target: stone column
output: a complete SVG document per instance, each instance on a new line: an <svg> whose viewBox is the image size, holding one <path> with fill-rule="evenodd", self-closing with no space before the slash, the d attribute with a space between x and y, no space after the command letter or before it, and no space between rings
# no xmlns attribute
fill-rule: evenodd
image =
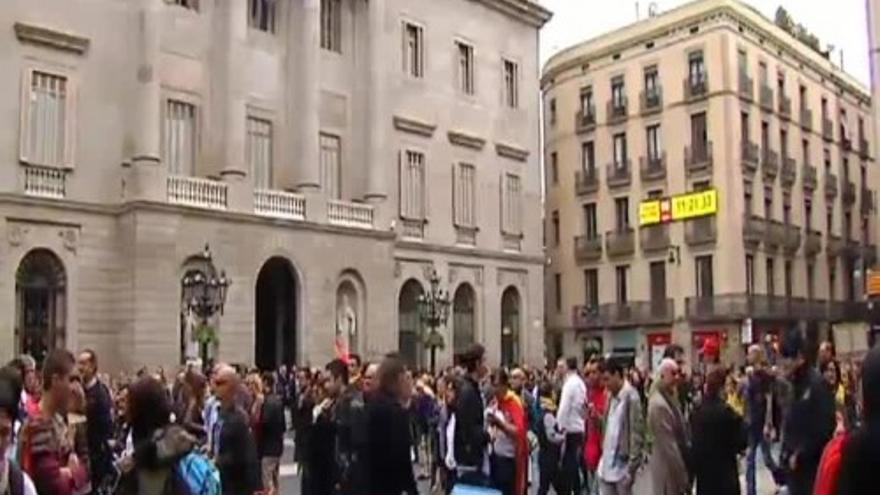
<svg viewBox="0 0 880 495"><path fill-rule="evenodd" d="M126 200L143 200L162 201L165 197L165 185L166 169L160 158L160 117L161 93L157 67L160 50L160 16L161 0L141 0L138 24L140 43L136 71L136 85L134 93L136 111L130 124L133 138L133 153L131 157L131 167L125 191Z"/></svg>
<svg viewBox="0 0 880 495"><path fill-rule="evenodd" d="M296 116L301 122L298 141L300 145L294 156L299 163L296 184L299 190L306 193L314 193L320 190L319 136L320 130L319 104L320 100L320 0L303 0L302 9L302 20L299 31L298 44L301 51L301 64L298 68L299 82L300 113Z"/></svg>
<svg viewBox="0 0 880 495"><path fill-rule="evenodd" d="M232 174L244 177L248 175L245 160L246 118L246 101L244 89L244 75L247 69L245 48L247 41L247 3L239 0L225 0L223 20L226 24L225 49L224 59L226 84L226 92L224 100L225 112L225 124L223 128L223 162L222 175Z"/></svg>
<svg viewBox="0 0 880 495"><path fill-rule="evenodd" d="M388 170L395 162L387 144L387 136L391 120L386 93L388 89L386 69L386 62L389 57L387 51L389 46L395 45L385 43L385 0L369 0L368 8L369 34L368 99L368 179L365 200L376 208L375 214L376 228L383 229L390 221L390 214L387 210L387 178Z"/></svg>

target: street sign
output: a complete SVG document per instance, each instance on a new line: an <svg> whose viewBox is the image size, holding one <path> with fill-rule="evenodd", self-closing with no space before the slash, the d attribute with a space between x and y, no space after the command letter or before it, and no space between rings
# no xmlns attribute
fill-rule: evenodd
<svg viewBox="0 0 880 495"><path fill-rule="evenodd" d="M639 204L639 218L640 226L645 226L713 215L717 214L718 206L717 190L713 189L673 196L668 198L646 200Z"/></svg>

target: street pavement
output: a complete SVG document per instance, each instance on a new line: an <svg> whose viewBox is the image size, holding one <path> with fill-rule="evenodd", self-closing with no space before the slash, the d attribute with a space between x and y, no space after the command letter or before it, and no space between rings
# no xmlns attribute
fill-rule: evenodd
<svg viewBox="0 0 880 495"><path fill-rule="evenodd" d="M285 451L281 467L281 494L286 495L301 495L300 479L292 462L294 441L290 438L285 438ZM775 489L770 473L764 466L760 454L757 459L758 465L758 495L774 495ZM650 486L649 475L645 469L640 474L634 487L633 495L655 495ZM421 482L419 486L420 494L429 495L431 490L428 482ZM740 470L742 487L745 494L744 462L741 462ZM538 490L534 486L530 493L534 494Z"/></svg>

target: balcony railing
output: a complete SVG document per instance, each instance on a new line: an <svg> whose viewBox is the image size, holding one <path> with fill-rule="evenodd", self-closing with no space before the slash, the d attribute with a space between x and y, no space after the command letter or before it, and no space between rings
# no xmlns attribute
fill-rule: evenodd
<svg viewBox="0 0 880 495"><path fill-rule="evenodd" d="M368 229L372 229L374 224L374 211L371 205L338 200L328 200L327 204L328 206L327 215L329 223L335 225Z"/></svg>
<svg viewBox="0 0 880 495"><path fill-rule="evenodd" d="M692 147L685 147L685 159L686 171L688 176L698 175L702 173L707 173L711 174L713 162L712 141Z"/></svg>
<svg viewBox="0 0 880 495"><path fill-rule="evenodd" d="M779 157L777 152L765 147L762 151L762 173L765 180L772 181L778 176L779 168Z"/></svg>
<svg viewBox="0 0 880 495"><path fill-rule="evenodd" d="M744 141L741 146L741 153L742 155L741 160L743 171L752 174L757 170L759 159L759 148L756 143L749 141Z"/></svg>
<svg viewBox="0 0 880 495"><path fill-rule="evenodd" d="M845 177L841 177L841 195L842 201L845 206L851 206L855 204L856 198L856 187L854 183Z"/></svg>
<svg viewBox="0 0 880 495"><path fill-rule="evenodd" d="M743 220L743 243L754 245L760 244L764 240L766 229L766 225L764 219L755 215L751 215L745 214Z"/></svg>
<svg viewBox="0 0 880 495"><path fill-rule="evenodd" d="M876 263L877 259L877 246L873 244L867 243L861 246L861 256L863 260L863 265L868 267L872 266Z"/></svg>
<svg viewBox="0 0 880 495"><path fill-rule="evenodd" d="M647 325L672 324L674 317L674 303L672 299L661 299L654 301L631 301L623 303L608 303L595 306L578 305L573 308L573 326L577 328L592 329Z"/></svg>
<svg viewBox="0 0 880 495"><path fill-rule="evenodd" d="M579 196L591 194L597 192L599 187L599 182L597 170L594 168L589 168L591 169L576 171L575 174L575 186L576 194Z"/></svg>
<svg viewBox="0 0 880 495"><path fill-rule="evenodd" d="M781 182L784 187L789 188L796 182L797 170L795 159L791 157L783 156L781 170Z"/></svg>
<svg viewBox="0 0 880 495"><path fill-rule="evenodd" d="M225 210L228 206L228 189L225 183L209 179L183 176L169 176L166 183L167 189L167 196L169 203L200 208L219 210Z"/></svg>
<svg viewBox="0 0 880 495"><path fill-rule="evenodd" d="M635 237L633 228L624 228L626 229L612 230L607 232L605 236L606 251L609 257L619 257L632 255L635 251Z"/></svg>
<svg viewBox="0 0 880 495"><path fill-rule="evenodd" d="M575 237L574 241L575 257L578 262L588 262L600 260L603 252L603 239L600 233L590 236L579 236Z"/></svg>
<svg viewBox="0 0 880 495"><path fill-rule="evenodd" d="M838 193L838 181L836 175L830 172L826 171L824 175L824 190L826 198L835 198Z"/></svg>
<svg viewBox="0 0 880 495"><path fill-rule="evenodd" d="M779 107L778 111L781 117L786 119L790 118L791 114L791 108L792 106L790 98L783 94L780 94L779 99Z"/></svg>
<svg viewBox="0 0 880 495"><path fill-rule="evenodd" d="M60 168L32 166L33 165L23 165L24 179L24 193L29 196L56 199L63 199L66 195L66 181L67 171Z"/></svg>
<svg viewBox="0 0 880 495"><path fill-rule="evenodd" d="M783 224L784 235L783 248L788 255L793 255L799 250L802 242L802 235L800 227L792 224Z"/></svg>
<svg viewBox="0 0 880 495"><path fill-rule="evenodd" d="M575 115L575 129L578 134L590 132L596 128L596 114L594 105L587 108L578 110Z"/></svg>
<svg viewBox="0 0 880 495"><path fill-rule="evenodd" d="M642 182L664 180L667 174L666 167L666 153L662 152L659 157L640 157L640 177Z"/></svg>
<svg viewBox="0 0 880 495"><path fill-rule="evenodd" d="M401 219L400 226L401 224L401 237L409 239L424 239L425 233L426 221L423 219Z"/></svg>
<svg viewBox="0 0 880 495"><path fill-rule="evenodd" d="M833 123L830 119L823 117L822 122L822 132L823 138L827 141L833 141L834 134L833 131Z"/></svg>
<svg viewBox="0 0 880 495"><path fill-rule="evenodd" d="M868 141L864 137L860 137L859 142L859 154L862 159L866 160L870 158L869 145Z"/></svg>
<svg viewBox="0 0 880 495"><path fill-rule="evenodd" d="M264 190L258 189L254 191L254 209L256 214L263 216L277 218L299 220L305 219L306 213L306 200L303 195L277 190Z"/></svg>
<svg viewBox="0 0 880 495"><path fill-rule="evenodd" d="M844 239L843 244L842 256L849 259L854 260L861 257L862 253L862 246L857 240L853 239Z"/></svg>
<svg viewBox="0 0 880 495"><path fill-rule="evenodd" d="M774 107L774 91L770 86L765 84L760 84L760 96L759 103L761 108L767 111L773 111Z"/></svg>
<svg viewBox="0 0 880 495"><path fill-rule="evenodd" d="M811 191L815 190L818 184L817 173L817 169L808 163L804 163L802 167L802 183L804 190Z"/></svg>
<svg viewBox="0 0 880 495"><path fill-rule="evenodd" d="M836 257L842 255L844 248L844 242L841 236L833 234L828 234L827 237L826 249L826 253L828 257Z"/></svg>
<svg viewBox="0 0 880 495"><path fill-rule="evenodd" d="M746 73L740 70L739 77L739 93L740 97L750 102L754 100L754 80Z"/></svg>
<svg viewBox="0 0 880 495"><path fill-rule="evenodd" d="M851 152L853 147L852 140L844 135L842 128L841 130L841 136L840 145L843 151L846 152Z"/></svg>
<svg viewBox="0 0 880 495"><path fill-rule="evenodd" d="M685 239L687 244L691 246L695 246L715 243L717 239L717 234L715 217L704 217L691 220L685 222Z"/></svg>
<svg viewBox="0 0 880 495"><path fill-rule="evenodd" d="M669 231L669 225L664 224L642 227L640 230L640 244L642 251L647 252L666 251L671 245L671 241Z"/></svg>
<svg viewBox="0 0 880 495"><path fill-rule="evenodd" d="M868 214L874 211L875 205L875 196L874 192L870 189L862 186L860 193L860 212L863 214Z"/></svg>
<svg viewBox="0 0 880 495"><path fill-rule="evenodd" d="M742 320L748 318L764 320L775 320L779 321L799 319L814 320L824 320L827 316L827 306L824 301L772 295L724 294L704 297L687 297L686 302L686 311L688 319L695 322L728 321Z"/></svg>
<svg viewBox="0 0 880 495"><path fill-rule="evenodd" d="M629 186L631 184L632 176L631 163L629 159L628 159L618 163L609 163L606 167L606 181L609 188L617 188Z"/></svg>
<svg viewBox="0 0 880 495"><path fill-rule="evenodd" d="M822 233L815 230L807 229L804 244L804 254L808 257L814 257L822 250Z"/></svg>
<svg viewBox="0 0 880 495"><path fill-rule="evenodd" d="M643 90L640 94L640 111L642 115L653 113L662 110L663 102L661 87L657 86L652 90Z"/></svg>
<svg viewBox="0 0 880 495"><path fill-rule="evenodd" d="M607 119L609 123L619 123L627 119L628 105L627 97L623 96L618 100L612 99L607 102Z"/></svg>
<svg viewBox="0 0 880 495"><path fill-rule="evenodd" d="M687 102L706 97L708 93L708 78L706 73L687 76L683 82L683 87L684 97Z"/></svg>
<svg viewBox="0 0 880 495"><path fill-rule="evenodd" d="M786 239L785 232L785 228L783 223L776 220L766 220L766 228L764 242L765 249L772 250L784 245Z"/></svg>
<svg viewBox="0 0 880 495"><path fill-rule="evenodd" d="M807 108L801 108L800 115L800 125L802 129L809 132L812 131L813 114L811 110Z"/></svg>

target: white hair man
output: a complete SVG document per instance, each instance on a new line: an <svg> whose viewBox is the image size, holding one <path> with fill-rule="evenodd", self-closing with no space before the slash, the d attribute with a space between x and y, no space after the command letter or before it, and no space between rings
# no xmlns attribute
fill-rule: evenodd
<svg viewBox="0 0 880 495"><path fill-rule="evenodd" d="M688 492L689 486L689 477L684 458L688 443L685 423L681 412L675 404L674 396L680 368L676 361L670 358L664 358L658 368L658 387L649 400L648 413L648 422L654 438L652 456L650 466L652 485L656 493L681 494Z"/></svg>

